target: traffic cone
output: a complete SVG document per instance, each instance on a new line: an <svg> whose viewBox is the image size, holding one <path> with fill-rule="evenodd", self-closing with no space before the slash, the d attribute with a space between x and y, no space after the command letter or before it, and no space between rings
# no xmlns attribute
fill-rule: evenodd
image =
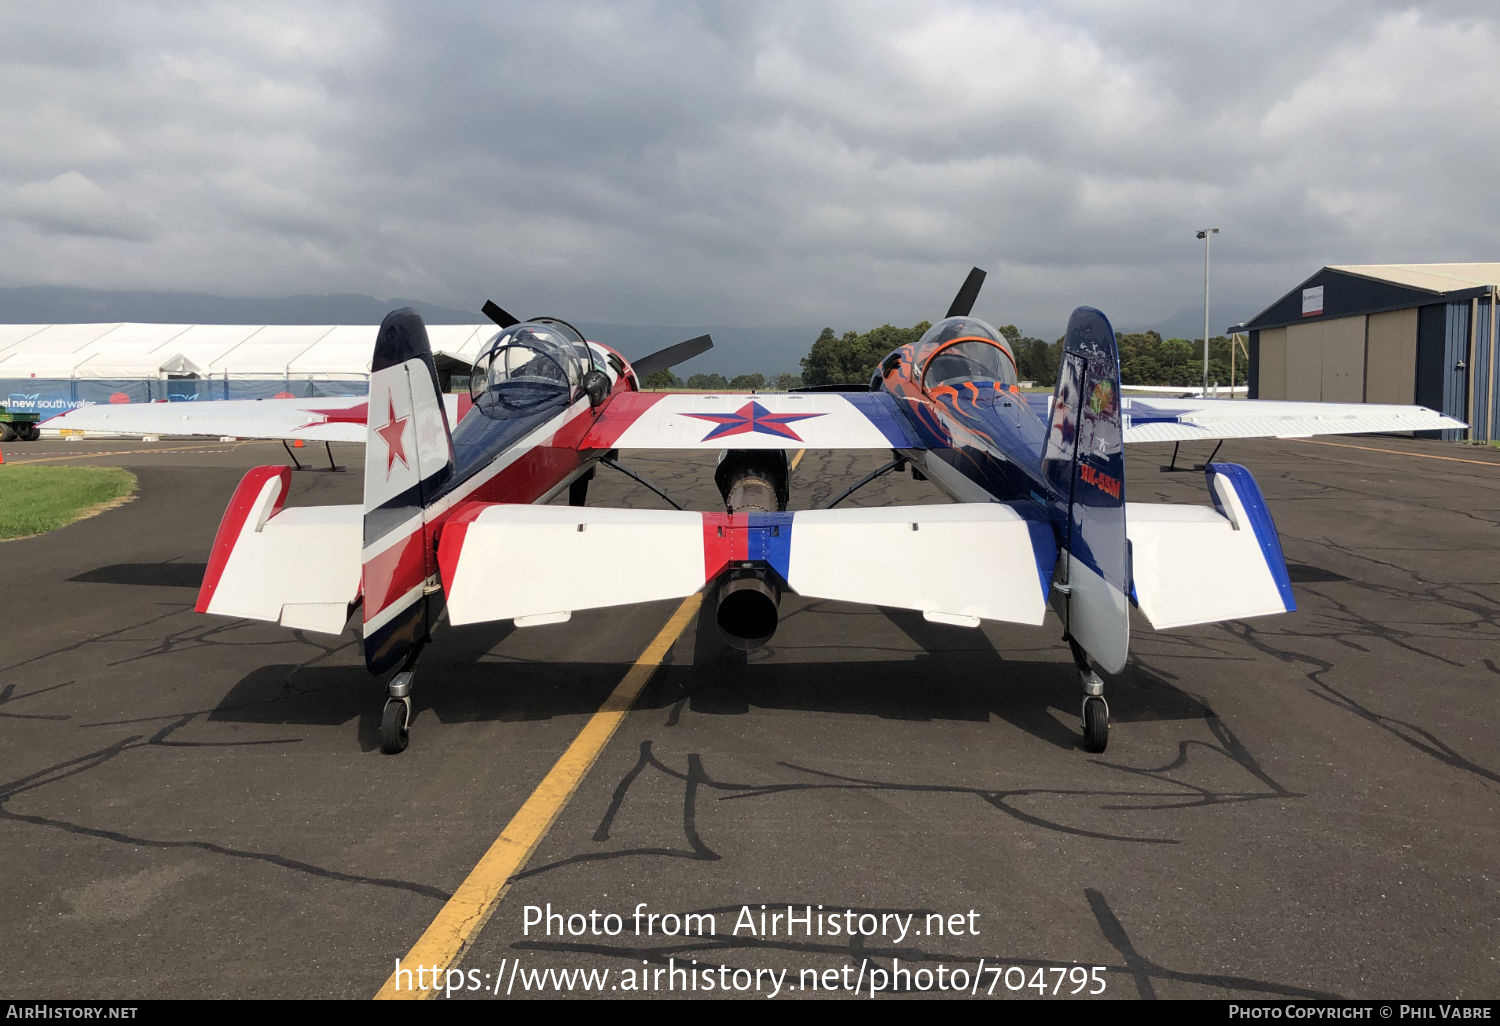
<svg viewBox="0 0 1500 1026"><path fill-rule="evenodd" d="M293 442L293 447L297 448L304 447L304 441L301 439L295 439Z"/></svg>

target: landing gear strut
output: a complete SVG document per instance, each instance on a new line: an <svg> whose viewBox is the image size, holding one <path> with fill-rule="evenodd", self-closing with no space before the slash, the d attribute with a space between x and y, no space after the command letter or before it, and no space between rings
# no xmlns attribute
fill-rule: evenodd
<svg viewBox="0 0 1500 1026"><path fill-rule="evenodd" d="M1110 720L1108 706L1103 696L1104 682L1091 667L1087 654L1072 637L1067 637L1068 643L1080 675L1081 683L1085 694L1081 712L1081 721L1085 750L1094 753L1102 753L1107 747Z"/></svg>

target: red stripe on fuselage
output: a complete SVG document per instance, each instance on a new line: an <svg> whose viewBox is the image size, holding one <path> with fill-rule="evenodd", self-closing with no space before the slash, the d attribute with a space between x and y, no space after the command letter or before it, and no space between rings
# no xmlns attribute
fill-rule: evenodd
<svg viewBox="0 0 1500 1026"><path fill-rule="evenodd" d="M612 395L603 407L603 411L577 445L583 449L612 449L623 434L641 417L665 397L665 393L643 392L625 392Z"/></svg>
<svg viewBox="0 0 1500 1026"><path fill-rule="evenodd" d="M273 505L271 516L275 516L283 507L290 483L291 467L283 465L255 467L248 471L237 487L227 507L218 530L195 606L195 612L206 613L235 546L243 531L251 508L267 481L280 477L280 491Z"/></svg>
<svg viewBox="0 0 1500 1026"><path fill-rule="evenodd" d="M748 514L733 514L703 513L703 537L705 581L711 581L731 562L748 560Z"/></svg>

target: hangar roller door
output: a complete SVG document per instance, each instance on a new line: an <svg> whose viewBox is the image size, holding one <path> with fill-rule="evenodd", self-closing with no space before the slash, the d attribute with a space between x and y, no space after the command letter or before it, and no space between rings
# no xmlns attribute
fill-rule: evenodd
<svg viewBox="0 0 1500 1026"><path fill-rule="evenodd" d="M1325 321L1322 325L1322 365L1321 400L1327 402L1359 402L1363 400L1365 353L1365 317L1352 317Z"/></svg>
<svg viewBox="0 0 1500 1026"><path fill-rule="evenodd" d="M1418 308L1413 308L1371 315L1368 319L1364 402L1375 403L1408 404L1415 401L1415 381L1418 322Z"/></svg>
<svg viewBox="0 0 1500 1026"><path fill-rule="evenodd" d="M1286 384L1287 332L1285 328L1260 330L1258 345L1258 385L1257 396L1262 399L1287 399Z"/></svg>
<svg viewBox="0 0 1500 1026"><path fill-rule="evenodd" d="M1285 398L1299 401L1359 402L1363 399L1365 362L1365 317L1346 317L1286 327L1285 360Z"/></svg>
<svg viewBox="0 0 1500 1026"><path fill-rule="evenodd" d="M1320 401L1322 391L1322 341L1323 325L1319 323L1291 325L1287 328L1286 355L1286 398L1290 400Z"/></svg>

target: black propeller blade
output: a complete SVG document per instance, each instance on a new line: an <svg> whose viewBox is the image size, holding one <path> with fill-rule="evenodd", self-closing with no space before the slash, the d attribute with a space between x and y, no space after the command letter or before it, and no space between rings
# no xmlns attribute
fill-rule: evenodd
<svg viewBox="0 0 1500 1026"><path fill-rule="evenodd" d="M970 272L965 282L955 297L947 313L944 318L969 316L987 273L975 266Z"/></svg>
<svg viewBox="0 0 1500 1026"><path fill-rule="evenodd" d="M519 320L500 307L491 300L486 300L482 308L482 312L502 329L506 329L521 322Z"/></svg>
<svg viewBox="0 0 1500 1026"><path fill-rule="evenodd" d="M654 373L674 366L711 349L713 345L711 335L705 334L658 351L630 363L638 380L642 381Z"/></svg>

